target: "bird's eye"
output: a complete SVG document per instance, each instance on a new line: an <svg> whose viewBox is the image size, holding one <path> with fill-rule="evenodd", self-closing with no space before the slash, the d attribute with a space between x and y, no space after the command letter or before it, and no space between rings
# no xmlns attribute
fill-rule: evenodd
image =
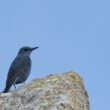
<svg viewBox="0 0 110 110"><path fill-rule="evenodd" d="M28 51L28 49L24 49L24 51Z"/></svg>

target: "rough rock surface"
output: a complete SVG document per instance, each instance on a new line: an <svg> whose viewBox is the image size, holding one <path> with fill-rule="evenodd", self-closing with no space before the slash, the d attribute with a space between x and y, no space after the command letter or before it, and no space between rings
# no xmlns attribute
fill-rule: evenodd
<svg viewBox="0 0 110 110"><path fill-rule="evenodd" d="M31 83L20 87L17 89L8 93L0 93L0 110L89 110L89 98L86 90L85 90L82 78L76 73L74 72L66 72L68 73L60 74L52 74L46 77L47 78L37 79L33 80Z"/></svg>

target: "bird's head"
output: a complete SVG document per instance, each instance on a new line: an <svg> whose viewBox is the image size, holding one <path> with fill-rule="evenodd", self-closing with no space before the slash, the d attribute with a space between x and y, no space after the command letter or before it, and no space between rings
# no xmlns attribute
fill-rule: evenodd
<svg viewBox="0 0 110 110"><path fill-rule="evenodd" d="M21 48L20 49L18 53L18 55L29 56L30 56L31 52L36 49L40 47L35 47L33 48L26 46Z"/></svg>

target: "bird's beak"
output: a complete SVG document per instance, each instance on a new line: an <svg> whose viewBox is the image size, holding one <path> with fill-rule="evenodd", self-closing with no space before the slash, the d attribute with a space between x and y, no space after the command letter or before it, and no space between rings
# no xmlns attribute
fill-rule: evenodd
<svg viewBox="0 0 110 110"><path fill-rule="evenodd" d="M32 50L32 51L40 47L35 47L30 49Z"/></svg>

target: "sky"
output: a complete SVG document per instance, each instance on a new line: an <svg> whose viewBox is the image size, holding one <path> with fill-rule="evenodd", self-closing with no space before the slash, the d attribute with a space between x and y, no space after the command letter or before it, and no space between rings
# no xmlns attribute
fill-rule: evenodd
<svg viewBox="0 0 110 110"><path fill-rule="evenodd" d="M72 71L78 72L83 78L86 90L87 90L90 98L90 106L91 110L106 110L110 109L109 103L110 95L110 86L109 88L110 80L110 37L110 1L108 0L48 0L0 0L0 60L0 91L3 91L8 71L11 63L16 56L19 49L23 46L30 46L32 47L39 46L39 49L35 51L31 54L32 64L32 68L30 76L26 82L28 83L34 79L44 77L50 74L54 74L56 73L61 74L65 72Z"/></svg>

